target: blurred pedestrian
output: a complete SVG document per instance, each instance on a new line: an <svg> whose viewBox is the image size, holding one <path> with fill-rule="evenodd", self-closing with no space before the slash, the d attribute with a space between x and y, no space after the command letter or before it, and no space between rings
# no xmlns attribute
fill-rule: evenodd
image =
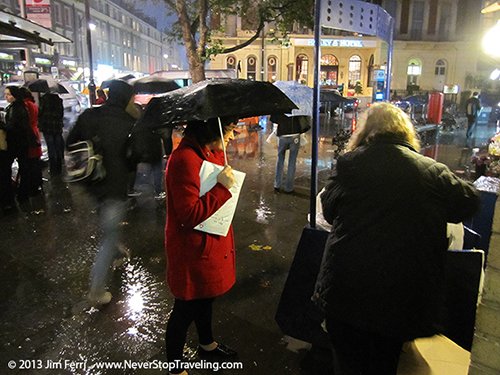
<svg viewBox="0 0 500 375"><path fill-rule="evenodd" d="M18 199L25 201L32 197L39 195L43 192L42 171L42 167L41 160L42 152L40 136L38 125L38 116L39 110L34 97L29 89L25 87L20 87L21 92L25 106L28 112L31 132L29 135L29 144L28 153L26 161L26 169L21 175L21 179L19 187Z"/></svg>
<svg viewBox="0 0 500 375"><path fill-rule="evenodd" d="M97 148L102 154L106 176L102 181L88 186L88 190L97 198L99 205L99 215L100 225L103 232L98 251L95 258L91 273L90 288L88 299L91 305L97 306L109 303L112 297L111 293L106 290L106 284L114 261L123 255L129 256L128 252L121 242L120 223L125 219L129 166L126 155L128 138L135 119L125 110L134 100L133 87L124 81L114 80L109 84L109 99L103 106L88 109L80 115L75 125L68 135L67 141L68 145L84 140L93 140Z"/></svg>
<svg viewBox="0 0 500 375"><path fill-rule="evenodd" d="M297 116L289 117L285 115L273 115L270 119L274 126L278 140L278 155L275 172L274 187L275 192L279 192L282 186L285 193L292 193L294 190L294 185L297 157L300 147L300 134L308 128L301 123L307 122L307 116ZM286 178L284 184L282 184L285 160L287 149L289 153L288 158Z"/></svg>
<svg viewBox="0 0 500 375"><path fill-rule="evenodd" d="M172 137L174 127L169 126L169 127L160 128L156 130L156 133L161 137L163 149L163 158L167 160L172 152L173 148L173 144Z"/></svg>
<svg viewBox="0 0 500 375"><path fill-rule="evenodd" d="M466 114L468 123L467 124L467 128L466 137L467 143L472 135L474 126L476 122L479 111L481 110L481 106L479 98L479 93L475 91L472 95L466 102Z"/></svg>
<svg viewBox="0 0 500 375"><path fill-rule="evenodd" d="M39 129L43 134L47 147L49 162L49 172L52 177L61 176L64 157L64 141L63 137L64 117L64 111L63 102L58 94L49 92L43 95L40 100L39 117Z"/></svg>
<svg viewBox="0 0 500 375"><path fill-rule="evenodd" d="M235 283L235 250L232 226L226 236L212 235L193 228L214 214L232 196L229 190L235 181L231 167L227 165L217 176L217 184L210 190L200 197L200 169L204 160L220 165L224 165L223 142L227 143L234 138L233 131L237 123L237 119L222 119L224 137L222 141L217 119L188 122L182 139L178 148L172 153L167 165L166 173L167 211L165 242L167 261L167 280L171 291L175 298L174 306L168 321L166 335L167 360L171 363L181 363L175 370L170 370L172 374L186 374L182 367L182 355L188 329L194 320L197 329L199 341L198 354L200 358L214 361L228 359L235 356L236 352L221 343L215 341L212 331L212 306L215 298L227 292Z"/></svg>
<svg viewBox="0 0 500 375"><path fill-rule="evenodd" d="M327 329L338 365L335 375L396 374L400 352L403 342L438 333L443 287L444 264L447 247L447 222L458 223L474 214L479 205L479 195L473 185L458 178L446 166L420 154L418 137L408 116L400 109L388 103L377 103L368 110L366 120L359 125L349 142L346 153L338 159L332 178L321 197L324 218L332 224L313 298L325 311Z"/></svg>
<svg viewBox="0 0 500 375"><path fill-rule="evenodd" d="M95 104L98 105L102 105L106 103L107 99L106 93L105 93L103 89L99 88L96 92L97 94L97 98Z"/></svg>
<svg viewBox="0 0 500 375"><path fill-rule="evenodd" d="M6 100L9 104L6 109L4 129L6 131L7 151L2 154L0 178L2 189L4 192L1 197L4 210L10 211L16 208L14 200L15 191L12 185L12 164L17 157L19 168L16 180L22 179L22 175L28 172L27 166L28 152L32 138L33 140L28 112L24 104L22 92L19 87L11 85L5 88L4 96ZM18 203L24 204L27 198L22 193Z"/></svg>
<svg viewBox="0 0 500 375"><path fill-rule="evenodd" d="M130 153L130 161L134 164L144 163L149 165L149 173L153 183L154 193L154 199L158 202L165 202L165 195L163 187L163 153L160 135L147 124L143 118L139 118L131 132ZM136 170L135 170L129 186L129 197L137 196L139 192L135 190Z"/></svg>

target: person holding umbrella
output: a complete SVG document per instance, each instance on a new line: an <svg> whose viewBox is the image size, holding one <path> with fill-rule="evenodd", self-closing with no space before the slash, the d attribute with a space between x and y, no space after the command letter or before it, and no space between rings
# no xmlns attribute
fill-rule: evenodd
<svg viewBox="0 0 500 375"><path fill-rule="evenodd" d="M236 352L215 340L212 331L212 306L215 298L224 294L235 284L235 248L232 226L226 236L214 235L193 228L211 216L232 196L229 190L235 182L232 168L225 163L223 148L234 138L233 131L237 125L238 118L225 117L221 119L223 138L222 140L218 119L214 118L204 121L188 121L184 133L184 137L169 159L166 170L167 214L165 237L166 254L168 259L167 276L168 285L175 298L174 306L168 321L166 333L167 358L169 362L181 361L188 327L194 320L198 332L199 342L198 354L200 358L210 360L224 360L235 356ZM200 197L200 169L204 160L226 167L218 174L216 186ZM181 364L170 372L174 374L185 374Z"/></svg>
<svg viewBox="0 0 500 375"><path fill-rule="evenodd" d="M227 143L234 138L233 132L239 118L277 113L288 113L297 107L287 96L269 82L223 79L202 81L151 99L146 108L144 119L155 128L187 123L182 141L168 160L165 177L167 198L167 213L165 235L165 247L167 258L167 281L170 289L175 298L174 306L167 323L166 338L167 359L173 367L169 369L171 374L186 374L181 360L188 328L194 320L198 332L199 342L198 354L200 358L215 362L236 357L236 352L215 340L212 333L212 307L214 299L228 292L235 283L235 250L232 226L228 225L224 234L211 234L206 229L214 215L227 202L232 200L234 188L241 187L241 173L232 170L228 163L225 151ZM205 193L205 180L201 181L200 174L206 164L214 164L215 170L224 166L220 172L210 175L216 178Z"/></svg>

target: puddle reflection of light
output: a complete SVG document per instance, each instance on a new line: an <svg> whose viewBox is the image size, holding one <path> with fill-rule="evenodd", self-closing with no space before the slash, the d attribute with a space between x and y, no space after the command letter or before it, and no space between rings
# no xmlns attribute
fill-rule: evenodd
<svg viewBox="0 0 500 375"><path fill-rule="evenodd" d="M140 289L133 294L129 297L128 301L128 305L130 309L133 314L130 315L133 320L137 320L142 312L144 308L144 300L141 294L141 293Z"/></svg>
<svg viewBox="0 0 500 375"><path fill-rule="evenodd" d="M260 197L259 203L258 206L255 211L256 213L256 222L264 224L268 224L269 220L267 219L274 217L274 214L267 205L263 197Z"/></svg>

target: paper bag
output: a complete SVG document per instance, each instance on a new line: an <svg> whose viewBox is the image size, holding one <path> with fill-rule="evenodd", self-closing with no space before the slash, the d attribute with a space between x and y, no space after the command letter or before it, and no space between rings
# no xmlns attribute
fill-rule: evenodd
<svg viewBox="0 0 500 375"><path fill-rule="evenodd" d="M229 189L232 195L232 197L211 216L201 223L197 225L194 229L213 234L226 236L232 221L236 208L241 188L246 174L240 171L232 170L236 181L234 185ZM200 172L200 196L202 196L214 187L217 182L217 176L224 167L204 160Z"/></svg>

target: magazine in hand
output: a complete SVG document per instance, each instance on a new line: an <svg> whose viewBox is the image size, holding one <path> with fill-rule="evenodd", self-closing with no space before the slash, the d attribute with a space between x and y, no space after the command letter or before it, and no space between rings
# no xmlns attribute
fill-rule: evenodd
<svg viewBox="0 0 500 375"><path fill-rule="evenodd" d="M194 228L195 229L208 233L219 235L226 236L229 230L236 208L241 188L246 174L240 171L232 170L235 178L235 184L229 189L232 195L233 196L211 216ZM216 185L217 181L217 176L224 167L204 160L200 172L200 196L202 196Z"/></svg>

